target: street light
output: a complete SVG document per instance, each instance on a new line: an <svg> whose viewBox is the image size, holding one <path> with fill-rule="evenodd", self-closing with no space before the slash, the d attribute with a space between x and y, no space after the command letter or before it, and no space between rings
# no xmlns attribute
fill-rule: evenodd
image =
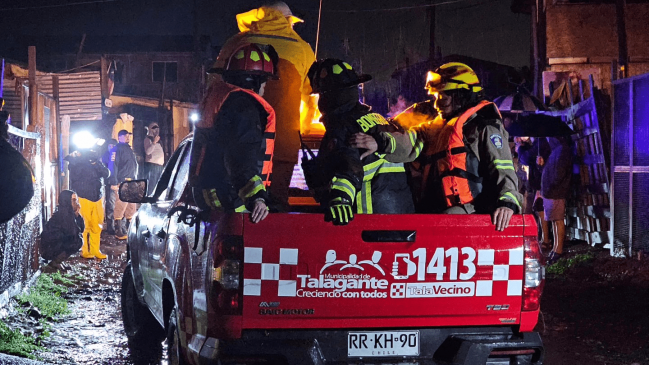
<svg viewBox="0 0 649 365"><path fill-rule="evenodd" d="M199 119L199 114L195 112L192 112L190 116L190 120L194 123L196 123Z"/></svg>

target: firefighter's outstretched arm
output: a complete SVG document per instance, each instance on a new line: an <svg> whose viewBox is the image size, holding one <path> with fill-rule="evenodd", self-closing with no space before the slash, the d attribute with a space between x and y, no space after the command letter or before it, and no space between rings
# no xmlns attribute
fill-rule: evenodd
<svg viewBox="0 0 649 365"><path fill-rule="evenodd" d="M402 130L390 132L378 132L372 135L361 133L357 133L353 135L349 142L352 147L365 150L361 157L361 159L375 152L386 155L384 158L388 161L394 163L405 163L414 161L422 151L424 146L424 142L420 132L413 128L409 130Z"/></svg>
<svg viewBox="0 0 649 365"><path fill-rule="evenodd" d="M492 221L498 231L501 231L508 227L513 214L520 214L522 197L518 190L518 179L516 175L508 142L508 134L501 124L496 124L487 124L479 131L480 145L479 143L480 163L487 168L485 170L489 173L488 180L494 181L497 188L498 196L495 210L492 214Z"/></svg>

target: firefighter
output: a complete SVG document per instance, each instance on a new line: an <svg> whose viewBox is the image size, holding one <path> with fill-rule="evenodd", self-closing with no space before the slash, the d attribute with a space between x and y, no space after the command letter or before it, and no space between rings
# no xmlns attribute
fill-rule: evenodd
<svg viewBox="0 0 649 365"><path fill-rule="evenodd" d="M275 77L272 56L274 51L271 46L248 44L234 51L222 69L215 70L222 74L222 80L215 80L210 86L200 106L201 118L197 123L191 155L190 172L193 194L197 204L203 209L221 209L238 212L251 212L251 221L256 224L267 217L269 198L266 190L270 182L275 132L275 114L273 108L262 98L267 79Z"/></svg>
<svg viewBox="0 0 649 365"><path fill-rule="evenodd" d="M320 95L318 105L326 131L320 146L319 155L317 159L325 174L324 182L330 186L325 213L325 221L331 221L335 225L346 225L353 219L355 213L367 214L414 213L414 207L403 163L389 163L379 154L361 155L362 151L349 145L348 141L354 133L361 132L380 138L379 132L396 132L396 127L380 115L372 112L370 107L359 102L358 85L371 79L370 75L358 75L348 63L334 58L315 62L308 72L314 92ZM395 145L393 139L388 133L381 141L381 148L388 152L394 152ZM319 188L310 186L310 190Z"/></svg>
<svg viewBox="0 0 649 365"><path fill-rule="evenodd" d="M496 106L484 99L483 90L476 74L468 65L453 62L442 65L434 72L429 72L426 86L430 95L434 95L437 114L435 118L410 129L407 133L393 134L397 146L395 153L386 157L390 161L408 162L418 158L412 165L414 176L420 175L420 179L414 192L418 211L424 213L468 214L474 213L491 214L493 223L498 231L502 231L507 227L513 214L520 213L522 197L517 188L517 179L508 143L508 134L502 125L501 116ZM365 136L353 136L351 143L355 146L373 148ZM420 151L414 141L424 142L424 149Z"/></svg>
<svg viewBox="0 0 649 365"><path fill-rule="evenodd" d="M300 146L299 134L301 129L307 133L316 112L315 98L311 96L311 89L307 75L310 66L316 59L311 47L293 29L294 24L303 21L293 15L289 7L283 2L276 3L240 14L236 18L240 32L229 39L224 45L215 64L215 68L222 68L233 52L244 44L255 43L268 44L273 46L279 57L276 70L278 78L268 80L264 98L275 110L277 123L276 146L273 161L273 182L270 187L270 196L283 210L288 209L288 189L297 159Z"/></svg>

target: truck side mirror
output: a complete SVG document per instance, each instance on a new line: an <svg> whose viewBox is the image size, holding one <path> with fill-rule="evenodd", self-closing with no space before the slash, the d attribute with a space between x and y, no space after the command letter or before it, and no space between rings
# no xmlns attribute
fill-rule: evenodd
<svg viewBox="0 0 649 365"><path fill-rule="evenodd" d="M132 203L145 203L149 201L146 197L147 186L147 182L146 178L141 180L134 180L122 182L119 186L119 190L118 191L120 200L125 202Z"/></svg>

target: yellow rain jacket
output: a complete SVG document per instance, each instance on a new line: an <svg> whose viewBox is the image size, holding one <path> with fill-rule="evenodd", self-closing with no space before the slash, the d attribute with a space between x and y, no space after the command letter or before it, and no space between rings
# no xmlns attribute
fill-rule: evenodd
<svg viewBox="0 0 649 365"><path fill-rule="evenodd" d="M118 135L119 131L123 130L127 130L129 133L133 133L133 123L134 117L126 113L121 113L119 118L117 118L115 123L113 127L111 138L118 140ZM129 144L132 148L133 139L131 138Z"/></svg>
<svg viewBox="0 0 649 365"><path fill-rule="evenodd" d="M292 29L291 25L281 12L270 8L262 7L236 16L240 32L228 40L222 48L215 64L216 69L224 67L230 55L238 48L249 43L268 44L274 47L280 59L276 70L280 80L269 80L266 85L264 97L274 109L276 113L276 137L274 155L274 161L297 163L297 157L300 144L298 132L308 133L312 127L311 123L315 119L317 106L316 99L311 96L311 88L307 75L308 70L315 60L315 56L310 46Z"/></svg>

